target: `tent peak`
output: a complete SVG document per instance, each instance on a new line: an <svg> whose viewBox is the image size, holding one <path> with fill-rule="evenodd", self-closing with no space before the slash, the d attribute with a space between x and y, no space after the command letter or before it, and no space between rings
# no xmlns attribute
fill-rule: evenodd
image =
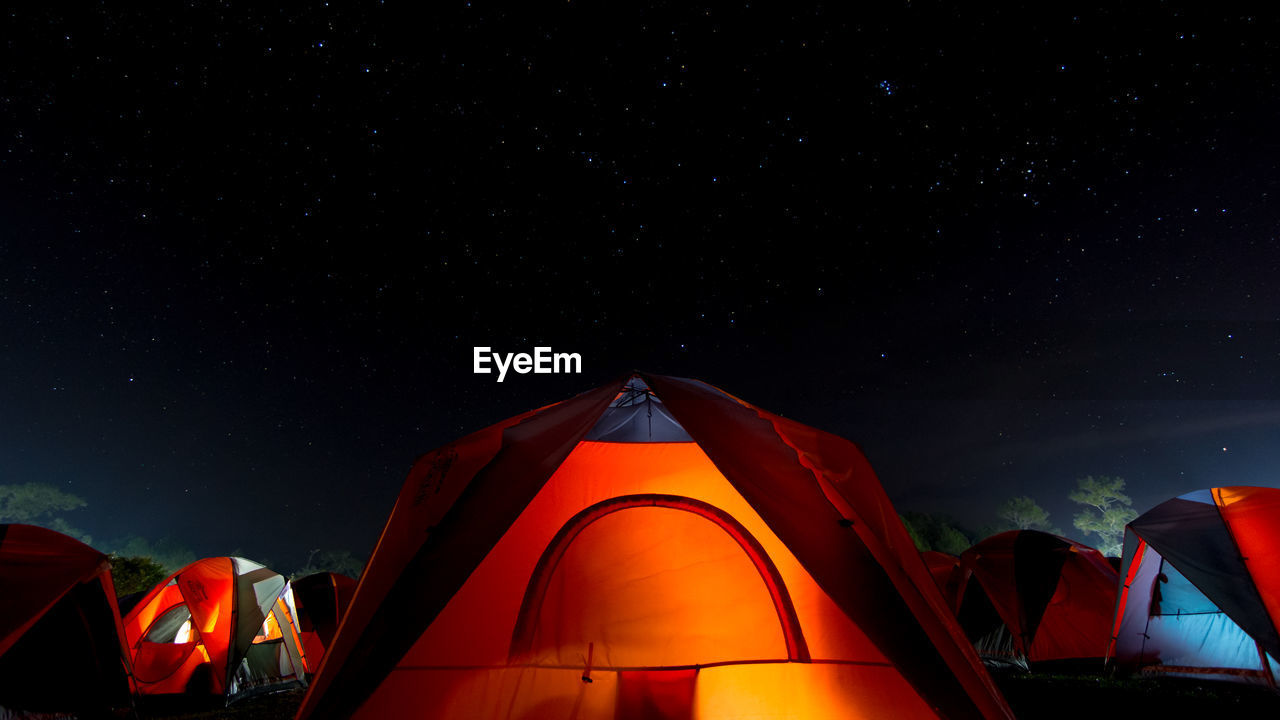
<svg viewBox="0 0 1280 720"><path fill-rule="evenodd" d="M615 442L692 442L692 438L641 376L635 373L624 384L597 422L583 439L592 441Z"/></svg>

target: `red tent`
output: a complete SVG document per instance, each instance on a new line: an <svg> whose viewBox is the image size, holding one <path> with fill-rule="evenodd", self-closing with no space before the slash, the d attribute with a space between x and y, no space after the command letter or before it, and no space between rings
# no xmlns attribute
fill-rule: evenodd
<svg viewBox="0 0 1280 720"><path fill-rule="evenodd" d="M107 556L78 541L54 531L29 525L0 525L0 639L0 716L6 716L5 710L58 713L106 714L110 708L127 708L131 705L128 658Z"/></svg>
<svg viewBox="0 0 1280 720"><path fill-rule="evenodd" d="M309 669L313 671L319 666L327 646L331 643L356 588L356 581L345 575L329 572L319 572L299 578L291 582L297 607L299 634Z"/></svg>
<svg viewBox="0 0 1280 720"><path fill-rule="evenodd" d="M971 547L960 556L957 617L986 660L1022 663L1056 661L1101 659L1105 656L1118 581L1117 573L1101 552L1060 536L1032 530L1015 530L998 534Z"/></svg>
<svg viewBox="0 0 1280 720"><path fill-rule="evenodd" d="M1200 490L1166 501L1131 522L1126 528L1121 577L1125 578L1116 607L1111 656L1123 671L1255 682L1275 687L1280 644L1280 518L1280 489L1242 486Z"/></svg>
<svg viewBox="0 0 1280 720"><path fill-rule="evenodd" d="M1011 714L947 609L916 549L862 453L848 441L766 412L697 381L642 374L500 423L426 454L413 467L298 717L575 718L886 717L1006 718Z"/></svg>
<svg viewBox="0 0 1280 720"><path fill-rule="evenodd" d="M960 578L960 570L959 557L945 552L937 551L922 551L921 554L934 580L950 607L954 608L955 598Z"/></svg>
<svg viewBox="0 0 1280 720"><path fill-rule="evenodd" d="M296 611L290 586L282 576L254 562L239 557L213 557L191 563L155 587L123 618L139 693L149 695L180 694L219 694L230 700L259 688L287 683L305 684L305 666L295 624Z"/></svg>

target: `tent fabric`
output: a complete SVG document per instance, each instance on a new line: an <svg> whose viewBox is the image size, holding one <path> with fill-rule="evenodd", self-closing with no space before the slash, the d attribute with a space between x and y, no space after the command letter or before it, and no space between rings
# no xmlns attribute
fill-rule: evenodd
<svg viewBox="0 0 1280 720"><path fill-rule="evenodd" d="M920 717L1010 717L1008 709L957 626L868 463L853 443L765 412L698 381L639 374L480 431L423 456L412 468L336 636L299 712L299 718L383 717L412 711L422 717L544 718L573 711L581 718L661 717L736 718L749 707L756 717Z"/></svg>
<svg viewBox="0 0 1280 720"><path fill-rule="evenodd" d="M293 682L305 685L306 666L296 628L297 612L289 583L279 574L242 557L219 557L197 560L167 578L143 598L124 618L125 635L131 654L139 694L214 694L231 700L262 687Z"/></svg>
<svg viewBox="0 0 1280 720"><path fill-rule="evenodd" d="M61 533L31 525L0 525L0 655L0 716L6 711L101 713L130 706L130 669L107 556Z"/></svg>
<svg viewBox="0 0 1280 720"><path fill-rule="evenodd" d="M356 581L348 576L331 572L318 572L299 578L291 582L298 613L299 634L309 670L314 671L322 660L325 648L331 643L356 587Z"/></svg>
<svg viewBox="0 0 1280 720"><path fill-rule="evenodd" d="M1134 520L1126 528L1121 586L1114 617L1110 656L1121 670L1240 679L1274 685L1275 657L1280 656L1280 634L1276 631L1280 612L1280 565L1274 549L1280 542L1280 489L1238 486L1201 490L1166 501Z"/></svg>
<svg viewBox="0 0 1280 720"><path fill-rule="evenodd" d="M954 613L960 573L959 557L946 552L929 550L921 552L921 556L935 582L949 606Z"/></svg>
<svg viewBox="0 0 1280 720"><path fill-rule="evenodd" d="M959 604L958 615L970 638L981 644L980 653L992 660L1037 663L1052 661L1101 659L1106 655L1118 581L1116 572L1099 551L1058 535L1031 530L1016 530L997 534L971 547L960 556ZM996 612L993 617L984 603Z"/></svg>

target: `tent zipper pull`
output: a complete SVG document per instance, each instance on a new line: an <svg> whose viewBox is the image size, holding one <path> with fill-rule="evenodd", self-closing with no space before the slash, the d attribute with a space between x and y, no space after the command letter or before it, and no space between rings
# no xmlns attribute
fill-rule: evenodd
<svg viewBox="0 0 1280 720"><path fill-rule="evenodd" d="M592 683L593 681L590 676L592 663L594 642L588 644L588 650L585 668L581 678L584 683Z"/></svg>

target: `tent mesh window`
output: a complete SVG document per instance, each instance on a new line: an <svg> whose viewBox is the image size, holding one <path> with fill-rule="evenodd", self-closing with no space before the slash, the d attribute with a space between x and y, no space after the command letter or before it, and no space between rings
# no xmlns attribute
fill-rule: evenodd
<svg viewBox="0 0 1280 720"><path fill-rule="evenodd" d="M1222 611L1172 565L1162 559L1160 572L1153 586L1150 614L1153 616L1219 613Z"/></svg>
<svg viewBox="0 0 1280 720"><path fill-rule="evenodd" d="M154 621L144 638L144 642L184 644L193 641L192 623L190 611L186 604L180 604L171 608Z"/></svg>

